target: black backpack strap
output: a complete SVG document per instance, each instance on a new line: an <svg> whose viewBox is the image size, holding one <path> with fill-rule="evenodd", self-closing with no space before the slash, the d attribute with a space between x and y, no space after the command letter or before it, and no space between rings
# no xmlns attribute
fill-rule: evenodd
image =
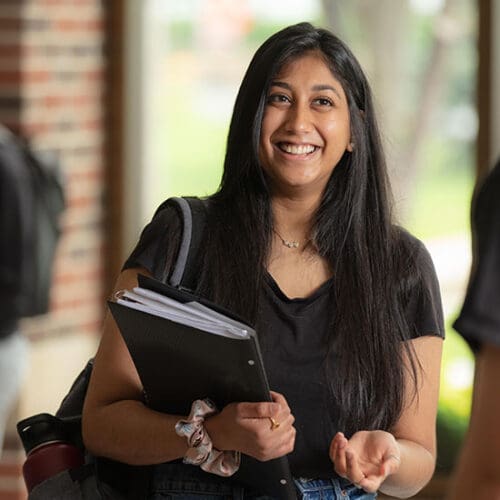
<svg viewBox="0 0 500 500"><path fill-rule="evenodd" d="M174 197L169 199L170 202L176 205L182 221L182 233L176 261L170 274L169 284L176 287L191 290L196 289L196 281L199 274L199 254L206 223L207 209L207 200L194 197Z"/></svg>

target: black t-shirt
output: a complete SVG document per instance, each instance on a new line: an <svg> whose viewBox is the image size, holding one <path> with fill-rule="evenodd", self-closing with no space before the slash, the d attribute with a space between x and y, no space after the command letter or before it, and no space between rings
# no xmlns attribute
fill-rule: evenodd
<svg viewBox="0 0 500 500"><path fill-rule="evenodd" d="M464 303L460 314L454 324L454 328L467 340L472 349L476 351L485 342L500 346L500 160L494 169L488 176L479 190L474 202L472 212L472 223L474 248L473 252L474 258L468 287Z"/></svg>
<svg viewBox="0 0 500 500"><path fill-rule="evenodd" d="M330 392L323 366L331 320L335 305L332 300L332 289L335 285L334 280L329 279L309 297L289 299L281 290L270 274L266 272L259 299L259 312L256 328L271 389L284 394L295 417L295 426L297 430L295 449L288 457L293 475L297 477L334 477L335 475L328 453L330 442L338 429L337 424L339 412ZM444 330L439 288L430 256L421 242L407 235L416 252L416 261L422 278L413 291L406 309L406 314L412 338L425 335L444 336ZM170 208L156 214L152 221L144 230L137 246L123 268L144 267L160 280L165 274L165 254L168 247L168 232L175 224Z"/></svg>

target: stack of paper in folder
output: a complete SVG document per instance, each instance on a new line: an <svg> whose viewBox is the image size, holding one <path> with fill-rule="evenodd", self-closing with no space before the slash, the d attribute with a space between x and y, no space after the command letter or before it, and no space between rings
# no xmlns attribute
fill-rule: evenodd
<svg viewBox="0 0 500 500"><path fill-rule="evenodd" d="M170 414L187 415L194 400L208 397L221 409L230 402L249 402L272 401L255 330L226 311L185 291L174 288L151 278L138 275L139 286L132 291L125 291L113 302L109 302L109 307L126 343L143 384L146 404L153 409ZM286 456L263 463L243 454L240 470L232 477L261 492L280 498L295 499L295 491Z"/></svg>

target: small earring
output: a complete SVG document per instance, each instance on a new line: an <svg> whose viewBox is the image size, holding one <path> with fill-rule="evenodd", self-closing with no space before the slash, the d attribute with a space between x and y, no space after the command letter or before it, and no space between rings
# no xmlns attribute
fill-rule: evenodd
<svg viewBox="0 0 500 500"><path fill-rule="evenodd" d="M350 142L348 145L347 149L350 153L351 152L354 150L354 142Z"/></svg>

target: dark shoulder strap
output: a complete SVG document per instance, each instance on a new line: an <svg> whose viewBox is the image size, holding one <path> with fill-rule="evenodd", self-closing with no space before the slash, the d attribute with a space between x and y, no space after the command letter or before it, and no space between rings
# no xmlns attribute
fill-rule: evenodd
<svg viewBox="0 0 500 500"><path fill-rule="evenodd" d="M206 222L207 208L207 200L203 200L195 197L175 197L168 199L172 204L176 205L182 222L182 231L180 243L176 261L170 274L169 283L170 285L187 289L194 290L196 285L196 279L198 275L198 259L202 240Z"/></svg>

